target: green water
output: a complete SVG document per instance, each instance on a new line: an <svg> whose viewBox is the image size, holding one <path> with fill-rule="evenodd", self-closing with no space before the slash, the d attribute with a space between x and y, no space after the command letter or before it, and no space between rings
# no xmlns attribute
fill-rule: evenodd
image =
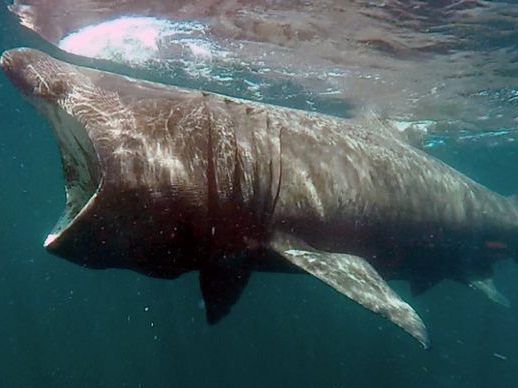
<svg viewBox="0 0 518 388"><path fill-rule="evenodd" d="M496 280L514 305L508 310L494 304L462 285L444 282L421 297L412 297L406 284L396 282L392 285L414 306L429 327L433 348L426 352L407 335L393 325L363 309L309 276L268 274L254 274L242 297L229 316L216 326L207 326L200 304L201 297L195 273L172 281L155 280L124 270L93 271L81 268L44 252L42 243L64 207L63 185L58 151L48 125L10 84L4 75L0 76L0 387L420 387L518 387L518 266L510 262L502 263L497 269ZM430 151L460 170L503 194L518 193L518 144L493 148L476 144L459 148L439 147ZM1 6L0 17L0 50L22 45L42 46L34 36L18 27Z"/></svg>

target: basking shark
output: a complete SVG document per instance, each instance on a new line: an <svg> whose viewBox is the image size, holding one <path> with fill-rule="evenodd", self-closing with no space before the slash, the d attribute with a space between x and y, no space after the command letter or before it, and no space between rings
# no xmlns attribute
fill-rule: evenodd
<svg viewBox="0 0 518 388"><path fill-rule="evenodd" d="M513 199L500 196L409 144L405 137L376 116L355 121L238 99L211 93L157 84L65 63L36 50L22 48L4 52L0 64L11 81L51 122L61 150L66 194L66 210L44 243L47 250L87 268L127 268L153 277L173 278L190 271L198 271L208 321L215 323L230 311L254 271L302 272L311 274L364 307L394 322L427 348L429 341L425 325L414 309L397 295L384 279L407 279L416 294L447 278L473 286L497 302L508 304L492 283L492 264L499 259L515 256L518 237L518 207Z"/></svg>

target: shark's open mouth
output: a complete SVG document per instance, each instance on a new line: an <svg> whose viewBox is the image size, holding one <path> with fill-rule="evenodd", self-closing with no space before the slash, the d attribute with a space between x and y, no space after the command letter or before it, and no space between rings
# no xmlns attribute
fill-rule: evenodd
<svg viewBox="0 0 518 388"><path fill-rule="evenodd" d="M62 165L65 183L66 203L64 212L43 244L46 248L50 247L63 233L88 207L94 201L101 184L101 176L99 158L84 126L61 109L49 108L53 110L48 115L52 122L61 153Z"/></svg>

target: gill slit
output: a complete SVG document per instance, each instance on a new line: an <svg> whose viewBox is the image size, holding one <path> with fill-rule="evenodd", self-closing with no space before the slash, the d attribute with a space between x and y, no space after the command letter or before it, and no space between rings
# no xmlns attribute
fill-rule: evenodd
<svg viewBox="0 0 518 388"><path fill-rule="evenodd" d="M207 205L208 233L209 251L212 256L214 242L216 237L215 236L217 231L215 222L220 209L216 174L217 164L215 159L212 116L205 102L204 107L207 113L208 138L207 161Z"/></svg>
<svg viewBox="0 0 518 388"><path fill-rule="evenodd" d="M280 194L281 186L282 182L283 166L283 161L282 154L283 156L282 137L283 133L285 129L284 127L281 127L279 131L279 175L277 184L277 188L274 199L270 217L273 217L274 212L277 205Z"/></svg>

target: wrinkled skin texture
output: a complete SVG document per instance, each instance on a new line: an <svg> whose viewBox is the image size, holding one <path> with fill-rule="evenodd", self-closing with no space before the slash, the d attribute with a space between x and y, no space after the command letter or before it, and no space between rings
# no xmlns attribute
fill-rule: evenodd
<svg viewBox="0 0 518 388"><path fill-rule="evenodd" d="M489 190L403 141L398 134L375 117L354 121L229 98L219 95L154 84L66 64L35 50L20 49L8 52L2 56L2 66L13 82L53 123L59 139L68 128L64 123L76 123L78 136L85 133L96 154L87 161L90 177L100 185L96 193L74 219L46 246L51 252L83 265L95 268L128 268L156 277L173 278L190 270L199 270L205 299L210 299L222 285L231 285L226 300L223 313L208 317L214 321L226 314L253 270L276 271L305 270L372 310L389 318L427 345L424 326L413 310L385 285L381 276L410 280L418 293L446 277L463 282L491 278L491 264L500 257L514 254L518 227L518 209L514 202ZM73 181L77 174L70 173L68 179Z"/></svg>

